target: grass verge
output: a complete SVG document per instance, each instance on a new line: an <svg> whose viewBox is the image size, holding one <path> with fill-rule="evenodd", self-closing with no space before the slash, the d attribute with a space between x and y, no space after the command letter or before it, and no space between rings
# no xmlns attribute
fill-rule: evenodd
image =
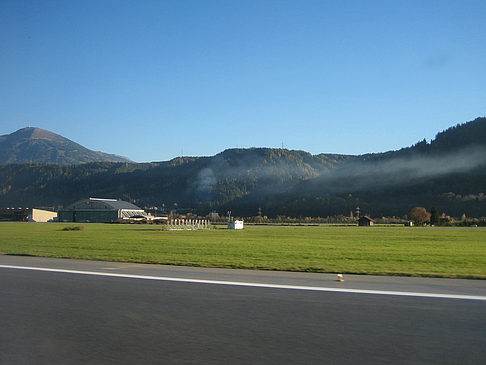
<svg viewBox="0 0 486 365"><path fill-rule="evenodd" d="M0 223L0 253L23 255L128 262L150 263L210 267L366 274L486 279L486 230L475 228L407 228L321 227L248 227L243 230L216 229L196 231L164 231L157 227L130 225L86 224L83 230L64 231L65 224Z"/></svg>

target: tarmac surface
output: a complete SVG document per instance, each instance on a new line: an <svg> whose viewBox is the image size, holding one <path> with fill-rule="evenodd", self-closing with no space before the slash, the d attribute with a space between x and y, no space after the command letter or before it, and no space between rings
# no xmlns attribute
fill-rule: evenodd
<svg viewBox="0 0 486 365"><path fill-rule="evenodd" d="M0 255L0 364L428 364L486 364L486 281L345 275L345 282L338 282L333 274L320 274L197 268L26 257Z"/></svg>

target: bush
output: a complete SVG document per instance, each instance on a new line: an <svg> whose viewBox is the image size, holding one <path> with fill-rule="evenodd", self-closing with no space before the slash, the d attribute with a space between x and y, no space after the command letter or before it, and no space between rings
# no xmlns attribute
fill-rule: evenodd
<svg viewBox="0 0 486 365"><path fill-rule="evenodd" d="M84 230L84 227L82 226L67 226L62 229L62 231L80 231Z"/></svg>

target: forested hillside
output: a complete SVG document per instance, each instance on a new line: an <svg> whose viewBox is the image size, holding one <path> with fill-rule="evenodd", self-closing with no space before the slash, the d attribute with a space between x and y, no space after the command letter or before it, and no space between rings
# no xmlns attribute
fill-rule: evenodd
<svg viewBox="0 0 486 365"><path fill-rule="evenodd" d="M410 147L384 153L363 155L356 159L333 170L331 174L323 174L294 188L292 194L290 211L303 213L303 206L315 213L322 212L322 206L328 206L324 211L336 212L341 208L351 209L353 205L360 205L363 210L373 216L388 215L403 215L413 206L437 207L442 212L455 215L463 214L486 217L486 118L478 118L471 122L455 126L437 134L436 138L429 143L424 140Z"/></svg>
<svg viewBox="0 0 486 365"><path fill-rule="evenodd" d="M314 156L302 151L293 151L263 148L227 150L213 157L191 157L177 158L167 162L140 163L95 163L65 166L49 164L13 164L0 166L0 202L1 206L64 205L87 196L113 197L128 200L140 205L157 205L164 204L171 206L176 202L178 206L193 207L219 206L252 193L264 196L286 191L298 182L318 176L321 172L354 158L350 156L334 155L322 155Z"/></svg>

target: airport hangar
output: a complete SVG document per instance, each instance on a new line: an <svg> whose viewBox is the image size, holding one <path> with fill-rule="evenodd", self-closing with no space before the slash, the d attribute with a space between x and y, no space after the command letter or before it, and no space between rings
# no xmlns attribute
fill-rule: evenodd
<svg viewBox="0 0 486 365"><path fill-rule="evenodd" d="M93 198L77 201L65 209L59 209L58 214L58 222L89 222L104 223L112 221L146 214L144 210L131 203L124 201L115 199Z"/></svg>

